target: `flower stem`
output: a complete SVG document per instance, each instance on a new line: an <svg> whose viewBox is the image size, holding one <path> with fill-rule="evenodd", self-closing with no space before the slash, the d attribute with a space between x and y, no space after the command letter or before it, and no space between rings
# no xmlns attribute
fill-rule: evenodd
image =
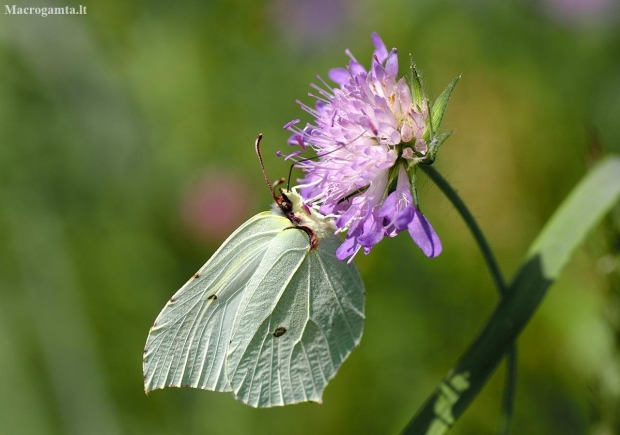
<svg viewBox="0 0 620 435"><path fill-rule="evenodd" d="M502 296L505 294L507 287L501 271L490 246L472 214L458 194L450 185L444 177L432 166L423 165L418 166L427 174L452 203L459 213L472 233L482 253L498 293Z"/></svg>
<svg viewBox="0 0 620 435"><path fill-rule="evenodd" d="M507 286L498 263L490 246L474 217L458 194L447 181L433 166L427 165L420 165L420 167L433 181L446 196L457 210L470 230L483 255L485 261L496 289L502 298L507 293ZM516 344L513 344L506 355L506 372L505 387L502 402L501 415L498 434L503 435L508 435L513 406L516 387L517 367L517 361Z"/></svg>

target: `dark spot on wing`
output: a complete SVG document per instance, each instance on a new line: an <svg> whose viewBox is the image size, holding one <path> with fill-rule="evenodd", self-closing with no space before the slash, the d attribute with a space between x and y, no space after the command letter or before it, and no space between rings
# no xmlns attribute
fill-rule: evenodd
<svg viewBox="0 0 620 435"><path fill-rule="evenodd" d="M210 300L216 300L217 298L218 297L214 294L211 295L207 298Z"/></svg>
<svg viewBox="0 0 620 435"><path fill-rule="evenodd" d="M283 327L281 326L277 328L276 328L273 334L275 338L276 337L279 337L285 334L287 330Z"/></svg>
<svg viewBox="0 0 620 435"><path fill-rule="evenodd" d="M193 277L194 278L199 278L200 276L200 272L199 274L198 272L194 274Z"/></svg>

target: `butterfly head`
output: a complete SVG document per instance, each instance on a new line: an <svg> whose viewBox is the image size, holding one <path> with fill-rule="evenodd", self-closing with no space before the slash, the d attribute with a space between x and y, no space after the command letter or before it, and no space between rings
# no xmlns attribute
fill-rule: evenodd
<svg viewBox="0 0 620 435"><path fill-rule="evenodd" d="M293 190L289 191L280 188L280 195L277 195L272 191L274 202L272 210L275 214L281 214L288 218L294 225L300 225L310 214L310 209L304 205L301 196Z"/></svg>
<svg viewBox="0 0 620 435"><path fill-rule="evenodd" d="M312 208L305 204L300 194L296 191L294 187L289 190L285 189L279 188L279 194L276 194L276 188L284 182L285 178L280 179L271 184L265 170L264 165L260 151L260 144L263 134L259 134L255 143L255 149L259 160L265 181L271 192L274 202L272 209L272 214L285 216L295 226L308 232L312 239L325 237L329 233L333 234L336 230L335 226L331 220L320 214L318 210Z"/></svg>

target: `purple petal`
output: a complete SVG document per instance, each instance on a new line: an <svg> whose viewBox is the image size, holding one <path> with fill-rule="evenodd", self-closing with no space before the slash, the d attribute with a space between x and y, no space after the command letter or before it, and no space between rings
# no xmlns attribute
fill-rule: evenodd
<svg viewBox="0 0 620 435"><path fill-rule="evenodd" d="M375 51L372 55L377 57L381 63L387 59L388 55L387 49L385 45L379 35L374 31L371 36L373 43L375 47Z"/></svg>
<svg viewBox="0 0 620 435"><path fill-rule="evenodd" d="M364 127L368 130L372 131L372 132L375 136L379 133L377 129L372 122L367 116L361 116L358 121L360 125Z"/></svg>
<svg viewBox="0 0 620 435"><path fill-rule="evenodd" d="M401 141L401 134L398 132L399 131L394 129L390 134L390 140L389 144L392 145L396 145L400 143Z"/></svg>
<svg viewBox="0 0 620 435"><path fill-rule="evenodd" d="M300 146L303 150L307 149L303 138L302 135L298 134L293 134L295 135L290 136L288 140L287 139L287 144L291 146Z"/></svg>
<svg viewBox="0 0 620 435"><path fill-rule="evenodd" d="M354 249L355 242L351 239L345 239L345 241L337 248L336 253L336 258L341 261L344 260L350 256L354 253Z"/></svg>
<svg viewBox="0 0 620 435"><path fill-rule="evenodd" d="M403 142L410 142L413 138L413 130L409 124L405 124L401 129L401 138ZM411 159L413 157L413 153L411 149L412 148L406 148L403 152L402 154L403 158L407 159ZM406 150L410 150L406 154L405 152Z"/></svg>
<svg viewBox="0 0 620 435"><path fill-rule="evenodd" d="M343 68L334 68L329 70L328 76L331 80L340 85L343 85L347 83L351 77L351 73L347 69Z"/></svg>
<svg viewBox="0 0 620 435"><path fill-rule="evenodd" d="M432 258L437 257L442 251L442 246L439 238L434 230L428 221L420 211L416 209L414 219L409 223L408 228L409 232L413 240L422 250L427 257Z"/></svg>
<svg viewBox="0 0 620 435"><path fill-rule="evenodd" d="M349 208L337 218L335 223L337 227L341 229L345 227L360 211L358 206L356 206L355 202L359 197L353 198L353 202ZM347 233L352 234L357 227L350 227Z"/></svg>
<svg viewBox="0 0 620 435"><path fill-rule="evenodd" d="M376 56L373 58L372 67L372 73L376 80L380 82L382 82L386 76L386 72L384 68L381 63Z"/></svg>
<svg viewBox="0 0 620 435"><path fill-rule="evenodd" d="M354 256L356 252L362 247L356 243L355 237L347 235L344 242L340 245L336 251L336 258L339 260L343 260L351 256Z"/></svg>
<svg viewBox="0 0 620 435"><path fill-rule="evenodd" d="M395 79L398 73L398 64L397 49L393 48L390 53L387 59L385 68L388 75L389 76Z"/></svg>
<svg viewBox="0 0 620 435"><path fill-rule="evenodd" d="M362 235L356 238L358 243L365 247L371 247L377 244L383 239L384 233L383 225L381 223L377 218L374 213L369 213L363 222L363 226Z"/></svg>
<svg viewBox="0 0 620 435"><path fill-rule="evenodd" d="M398 203L398 196L396 192L392 192L385 200L378 214L379 217L389 217L395 215L398 211L397 207Z"/></svg>
<svg viewBox="0 0 620 435"><path fill-rule="evenodd" d="M357 60L352 54L349 49L346 49L345 52L350 59L349 66L352 75L355 76L361 73L365 73L366 71L365 69Z"/></svg>
<svg viewBox="0 0 620 435"><path fill-rule="evenodd" d="M331 214L333 210L334 206L333 204L329 203L323 203L319 208L319 212L325 216ZM303 188L300 192L303 198L311 197L310 195L304 192Z"/></svg>
<svg viewBox="0 0 620 435"><path fill-rule="evenodd" d="M351 60L349 63L349 68L353 76L357 76L361 74L365 74L366 70L359 62Z"/></svg>
<svg viewBox="0 0 620 435"><path fill-rule="evenodd" d="M412 220L414 218L415 212L414 206L410 204L410 199L407 201L402 201L403 191L397 188L397 191L391 193L384 202L379 213L379 216L384 218L384 231L386 236L394 237L401 231L408 227L408 225Z"/></svg>
<svg viewBox="0 0 620 435"><path fill-rule="evenodd" d="M428 151L428 147L425 140L421 138L417 138L415 142L414 147L417 153L418 152L424 154Z"/></svg>
<svg viewBox="0 0 620 435"><path fill-rule="evenodd" d="M415 210L414 206L410 205L398 213L393 220L392 223L398 231L401 231L408 227L408 226L415 217Z"/></svg>
<svg viewBox="0 0 620 435"><path fill-rule="evenodd" d="M409 87L404 77L398 81L397 86L399 93L400 102L403 109L403 111L410 111L411 101L411 96Z"/></svg>
<svg viewBox="0 0 620 435"><path fill-rule="evenodd" d="M374 229L367 233L357 238L357 243L366 248L370 248L374 246L380 242L384 238L384 233L383 228L379 227L379 228Z"/></svg>

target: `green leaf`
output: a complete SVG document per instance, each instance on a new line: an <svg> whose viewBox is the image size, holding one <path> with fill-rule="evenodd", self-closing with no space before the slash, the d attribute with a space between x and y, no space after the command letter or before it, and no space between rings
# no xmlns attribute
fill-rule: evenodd
<svg viewBox="0 0 620 435"><path fill-rule="evenodd" d="M433 104L431 108L431 121L433 135L439 129L450 97L453 90L461 76L458 76L453 80L437 98Z"/></svg>
<svg viewBox="0 0 620 435"><path fill-rule="evenodd" d="M574 250L620 198L620 158L613 156L599 163L573 190L553 215L532 245L517 273L508 288L508 292L497 305L484 328L404 430L404 434L428 434L439 435L446 432L475 398L530 319L549 288L566 264ZM446 409L446 386L454 378L454 374L467 374L468 383L465 390L453 390L449 400L450 408Z"/></svg>
<svg viewBox="0 0 620 435"><path fill-rule="evenodd" d="M570 258L571 254L574 250L607 211L617 200L620 188L620 158L616 157L606 160L569 194L568 198L564 201L532 244L527 255L528 259L537 256L541 257L545 276L556 279Z"/></svg>

